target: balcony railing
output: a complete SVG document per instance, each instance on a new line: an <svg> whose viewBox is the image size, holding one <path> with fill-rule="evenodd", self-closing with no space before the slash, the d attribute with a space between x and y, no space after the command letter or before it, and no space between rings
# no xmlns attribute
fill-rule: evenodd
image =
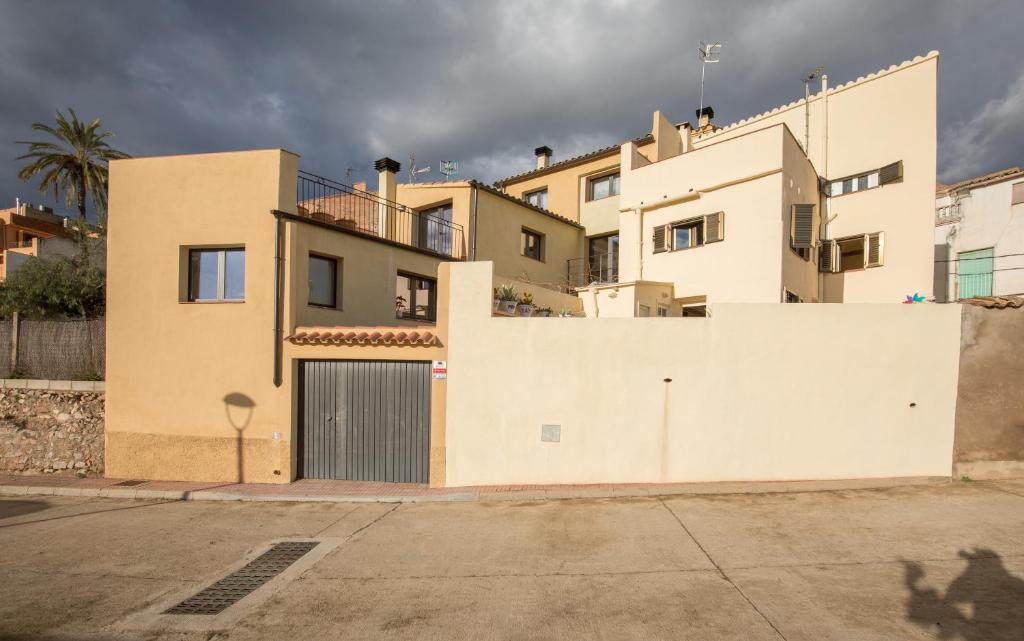
<svg viewBox="0 0 1024 641"><path fill-rule="evenodd" d="M300 216L351 231L434 253L457 260L465 258L463 226L437 216L422 214L405 205L388 200L371 193L300 170L297 187L297 211Z"/></svg>
<svg viewBox="0 0 1024 641"><path fill-rule="evenodd" d="M936 213L935 224L938 225L960 221L962 217L961 214L961 203L957 202L952 204L936 208Z"/></svg>
<svg viewBox="0 0 1024 641"><path fill-rule="evenodd" d="M585 287L594 284L604 284L618 282L618 252L614 253L605 253L593 255L588 258L577 258L568 260L568 278L570 285L574 288Z"/></svg>

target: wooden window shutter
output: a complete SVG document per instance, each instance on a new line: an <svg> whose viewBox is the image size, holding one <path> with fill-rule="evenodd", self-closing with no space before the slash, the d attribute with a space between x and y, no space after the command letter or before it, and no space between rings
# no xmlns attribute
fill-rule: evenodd
<svg viewBox="0 0 1024 641"><path fill-rule="evenodd" d="M667 251L667 239L668 241L667 225L660 225L653 228L653 253L661 253Z"/></svg>
<svg viewBox="0 0 1024 641"><path fill-rule="evenodd" d="M1019 204L1024 203L1024 182L1013 184L1012 188L1012 192L1011 205L1015 205Z"/></svg>
<svg viewBox="0 0 1024 641"><path fill-rule="evenodd" d="M724 237L724 212L717 212L704 216L704 244L722 241Z"/></svg>
<svg viewBox="0 0 1024 641"><path fill-rule="evenodd" d="M819 249L819 271L826 273L833 273L837 271L836 248L836 242L832 240L823 241Z"/></svg>
<svg viewBox="0 0 1024 641"><path fill-rule="evenodd" d="M814 204L796 204L792 206L791 225L791 246L796 249L809 249L813 243L813 220Z"/></svg>
<svg viewBox="0 0 1024 641"><path fill-rule="evenodd" d="M887 165L879 169L879 185L884 185L896 182L901 181L903 177L903 165L902 161L898 161L898 162Z"/></svg>
<svg viewBox="0 0 1024 641"><path fill-rule="evenodd" d="M865 253L866 258L865 267L877 267L883 265L884 236L884 232L875 232L867 235L867 245Z"/></svg>

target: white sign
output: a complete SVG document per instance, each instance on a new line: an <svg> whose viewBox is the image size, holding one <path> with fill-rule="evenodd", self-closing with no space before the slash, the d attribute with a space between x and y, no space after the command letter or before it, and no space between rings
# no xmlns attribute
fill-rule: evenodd
<svg viewBox="0 0 1024 641"><path fill-rule="evenodd" d="M447 378L447 362L445 361L436 360L432 362L432 379L443 380Z"/></svg>

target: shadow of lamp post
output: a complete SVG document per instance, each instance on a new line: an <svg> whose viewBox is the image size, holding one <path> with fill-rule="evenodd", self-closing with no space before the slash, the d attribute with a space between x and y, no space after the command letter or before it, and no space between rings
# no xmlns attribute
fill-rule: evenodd
<svg viewBox="0 0 1024 641"><path fill-rule="evenodd" d="M236 452L237 456L237 483L244 483L244 452L243 433L250 423L256 403L247 395L240 393L229 393L223 399L227 420L237 434Z"/></svg>

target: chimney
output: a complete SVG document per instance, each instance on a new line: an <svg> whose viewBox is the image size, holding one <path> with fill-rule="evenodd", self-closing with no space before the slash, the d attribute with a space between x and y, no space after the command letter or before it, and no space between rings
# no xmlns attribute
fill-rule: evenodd
<svg viewBox="0 0 1024 641"><path fill-rule="evenodd" d="M374 166L378 173L378 197L394 202L397 198L397 174L400 170L400 164L396 161L387 157L376 160Z"/></svg>
<svg viewBox="0 0 1024 641"><path fill-rule="evenodd" d="M363 192L367 192L367 185L366 181L358 181L353 184L353 189Z"/></svg>
<svg viewBox="0 0 1024 641"><path fill-rule="evenodd" d="M712 124L712 120L714 117L714 111L711 106L707 106L695 111L698 122L697 128L696 129L698 133L703 133L716 130L717 128Z"/></svg>
<svg viewBox="0 0 1024 641"><path fill-rule="evenodd" d="M549 167L551 163L550 163L553 152L551 148L546 146L542 146L535 149L535 154L537 158L536 169L543 169Z"/></svg>

